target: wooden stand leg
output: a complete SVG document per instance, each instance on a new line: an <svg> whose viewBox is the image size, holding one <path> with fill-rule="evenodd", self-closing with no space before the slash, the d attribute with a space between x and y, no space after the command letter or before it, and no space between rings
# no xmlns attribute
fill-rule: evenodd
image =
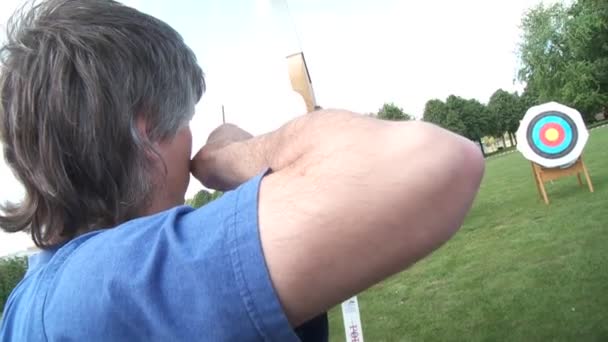
<svg viewBox="0 0 608 342"><path fill-rule="evenodd" d="M593 186L587 169L586 166L582 160L581 160L583 171L585 175L585 176L589 189L590 192L594 192Z"/></svg>
<svg viewBox="0 0 608 342"><path fill-rule="evenodd" d="M542 199L544 200L545 204L549 204L549 200L544 186L544 182L540 173L537 166L533 164L532 165L535 180L537 185L537 188Z"/></svg>
<svg viewBox="0 0 608 342"><path fill-rule="evenodd" d="M549 200L545 189L544 184L541 179L540 181L539 179L540 183L540 187L543 199L546 204L549 204Z"/></svg>
<svg viewBox="0 0 608 342"><path fill-rule="evenodd" d="M582 187L583 185L581 177L581 174L579 173L577 173L577 177L579 185L580 186Z"/></svg>
<svg viewBox="0 0 608 342"><path fill-rule="evenodd" d="M532 162L531 167L532 165L533 176L538 194L541 199L543 198L542 193L539 182L539 179L538 179L536 170L534 165Z"/></svg>

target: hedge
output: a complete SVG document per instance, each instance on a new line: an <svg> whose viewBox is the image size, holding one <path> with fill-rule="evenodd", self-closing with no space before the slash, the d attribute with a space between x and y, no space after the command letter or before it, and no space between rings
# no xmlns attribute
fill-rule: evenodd
<svg viewBox="0 0 608 342"><path fill-rule="evenodd" d="M586 128L590 129L598 127L605 125L608 125L608 120L603 120L601 121L595 122L586 126L588 127Z"/></svg>

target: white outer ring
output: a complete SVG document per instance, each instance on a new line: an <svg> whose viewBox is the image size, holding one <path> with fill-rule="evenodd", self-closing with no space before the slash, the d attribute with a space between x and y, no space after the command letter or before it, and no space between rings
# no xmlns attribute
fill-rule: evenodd
<svg viewBox="0 0 608 342"><path fill-rule="evenodd" d="M589 134L581 115L577 110L555 102L551 102L530 108L520 122L520 125L516 133L516 137L518 142L517 148L523 155L527 159L547 168L555 168L575 162L581 155L588 140ZM578 131L578 139L572 151L563 157L556 159L548 159L541 156L532 150L528 143L527 136L527 129L533 119L539 115L549 111L560 112L570 117L573 121Z"/></svg>

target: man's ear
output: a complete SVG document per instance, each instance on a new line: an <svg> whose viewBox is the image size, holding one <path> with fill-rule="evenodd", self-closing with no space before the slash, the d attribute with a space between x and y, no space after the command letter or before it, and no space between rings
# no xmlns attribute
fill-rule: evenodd
<svg viewBox="0 0 608 342"><path fill-rule="evenodd" d="M135 125L139 135L142 140L150 141L149 140L148 129L148 125L146 120L141 115L137 115L135 118Z"/></svg>
<svg viewBox="0 0 608 342"><path fill-rule="evenodd" d="M135 119L135 126L139 137L144 146L145 150L145 154L147 158L155 163L159 161L163 162L163 157L161 149L159 143L150 139L149 129L148 131L149 126L146 120L139 114Z"/></svg>

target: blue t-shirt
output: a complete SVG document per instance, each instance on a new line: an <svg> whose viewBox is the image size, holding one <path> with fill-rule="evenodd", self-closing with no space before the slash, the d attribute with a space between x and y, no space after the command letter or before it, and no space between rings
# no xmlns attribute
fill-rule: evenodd
<svg viewBox="0 0 608 342"><path fill-rule="evenodd" d="M11 295L6 305L0 335L0 341L275 341L287 342L299 340L285 315L271 282L260 242L257 217L260 174L234 191L228 192L219 199L197 210L187 206L181 206L152 216L135 219L112 229L96 231L79 237L55 250L43 252L31 258L29 269L24 278Z"/></svg>

